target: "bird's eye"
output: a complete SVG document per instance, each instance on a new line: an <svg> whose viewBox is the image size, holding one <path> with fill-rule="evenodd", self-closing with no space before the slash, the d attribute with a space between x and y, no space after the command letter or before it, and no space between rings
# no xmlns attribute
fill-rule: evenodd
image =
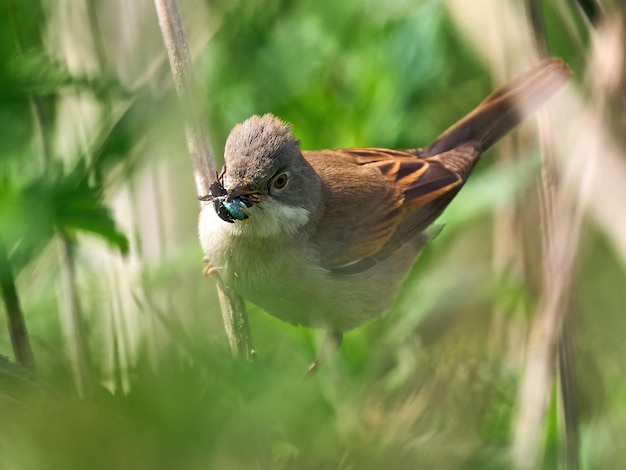
<svg viewBox="0 0 626 470"><path fill-rule="evenodd" d="M278 174L272 181L272 189L277 190L281 190L287 185L289 177L289 174L286 172L285 172Z"/></svg>

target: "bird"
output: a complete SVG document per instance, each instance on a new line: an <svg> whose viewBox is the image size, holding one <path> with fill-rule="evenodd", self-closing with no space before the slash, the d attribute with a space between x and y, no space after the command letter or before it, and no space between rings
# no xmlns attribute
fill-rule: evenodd
<svg viewBox="0 0 626 470"><path fill-rule="evenodd" d="M481 155L528 116L534 113L570 80L571 72L561 59L549 58L541 61L491 94L472 111L444 132L429 147L404 150L377 148L350 148L319 150L302 150L291 126L272 114L254 115L233 128L226 141L224 153L224 169L216 177L209 194L200 197L199 238L210 273L217 273L226 285L270 314L288 323L326 330L327 336L311 369L316 370L325 357L340 346L344 333L383 315L390 309L420 252L432 237L428 229L463 187Z"/></svg>

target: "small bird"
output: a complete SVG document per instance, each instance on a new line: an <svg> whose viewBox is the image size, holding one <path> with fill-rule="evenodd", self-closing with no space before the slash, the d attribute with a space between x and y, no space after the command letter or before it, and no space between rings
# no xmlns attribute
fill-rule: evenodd
<svg viewBox="0 0 626 470"><path fill-rule="evenodd" d="M546 59L491 94L474 110L446 131L425 149L401 150L362 148L303 151L290 126L271 114L251 117L231 130L225 146L225 167L203 200L199 223L200 242L212 272L217 272L223 281L237 293L279 319L297 325L321 328L329 333L313 369L317 368L326 352L340 346L343 333L380 316L390 309L410 269L430 237L426 230L459 192L482 153L540 107L569 81L571 75L567 66L559 59Z"/></svg>

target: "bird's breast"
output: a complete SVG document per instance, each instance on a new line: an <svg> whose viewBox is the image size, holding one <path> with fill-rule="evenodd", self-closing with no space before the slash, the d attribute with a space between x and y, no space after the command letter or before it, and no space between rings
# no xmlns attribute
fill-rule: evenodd
<svg viewBox="0 0 626 470"><path fill-rule="evenodd" d="M233 223L226 222L219 217L210 203L203 205L199 221L199 232L201 245L207 258L217 269L225 280L235 277L239 279L268 274L284 267L280 264L291 264L296 245L305 242L306 235L299 230L309 222L309 211L305 209L286 205L269 199L248 209L250 218L243 220L237 220Z"/></svg>

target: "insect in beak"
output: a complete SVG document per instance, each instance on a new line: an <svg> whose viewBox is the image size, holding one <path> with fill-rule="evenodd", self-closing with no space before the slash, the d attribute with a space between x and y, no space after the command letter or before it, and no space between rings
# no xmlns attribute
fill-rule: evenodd
<svg viewBox="0 0 626 470"><path fill-rule="evenodd" d="M201 201L212 201L217 215L223 220L229 223L233 223L237 220L244 220L248 218L247 208L260 201L258 192L250 190L248 186L237 187L228 192L223 185L223 177L225 172L225 168L220 175L216 175L216 180L211 185L209 190L210 194L198 197Z"/></svg>
<svg viewBox="0 0 626 470"><path fill-rule="evenodd" d="M236 187L228 192L225 200L230 201L237 199L241 200L247 207L251 207L254 204L260 202L260 196L258 192L259 191L251 190L248 185L243 185L245 186Z"/></svg>

